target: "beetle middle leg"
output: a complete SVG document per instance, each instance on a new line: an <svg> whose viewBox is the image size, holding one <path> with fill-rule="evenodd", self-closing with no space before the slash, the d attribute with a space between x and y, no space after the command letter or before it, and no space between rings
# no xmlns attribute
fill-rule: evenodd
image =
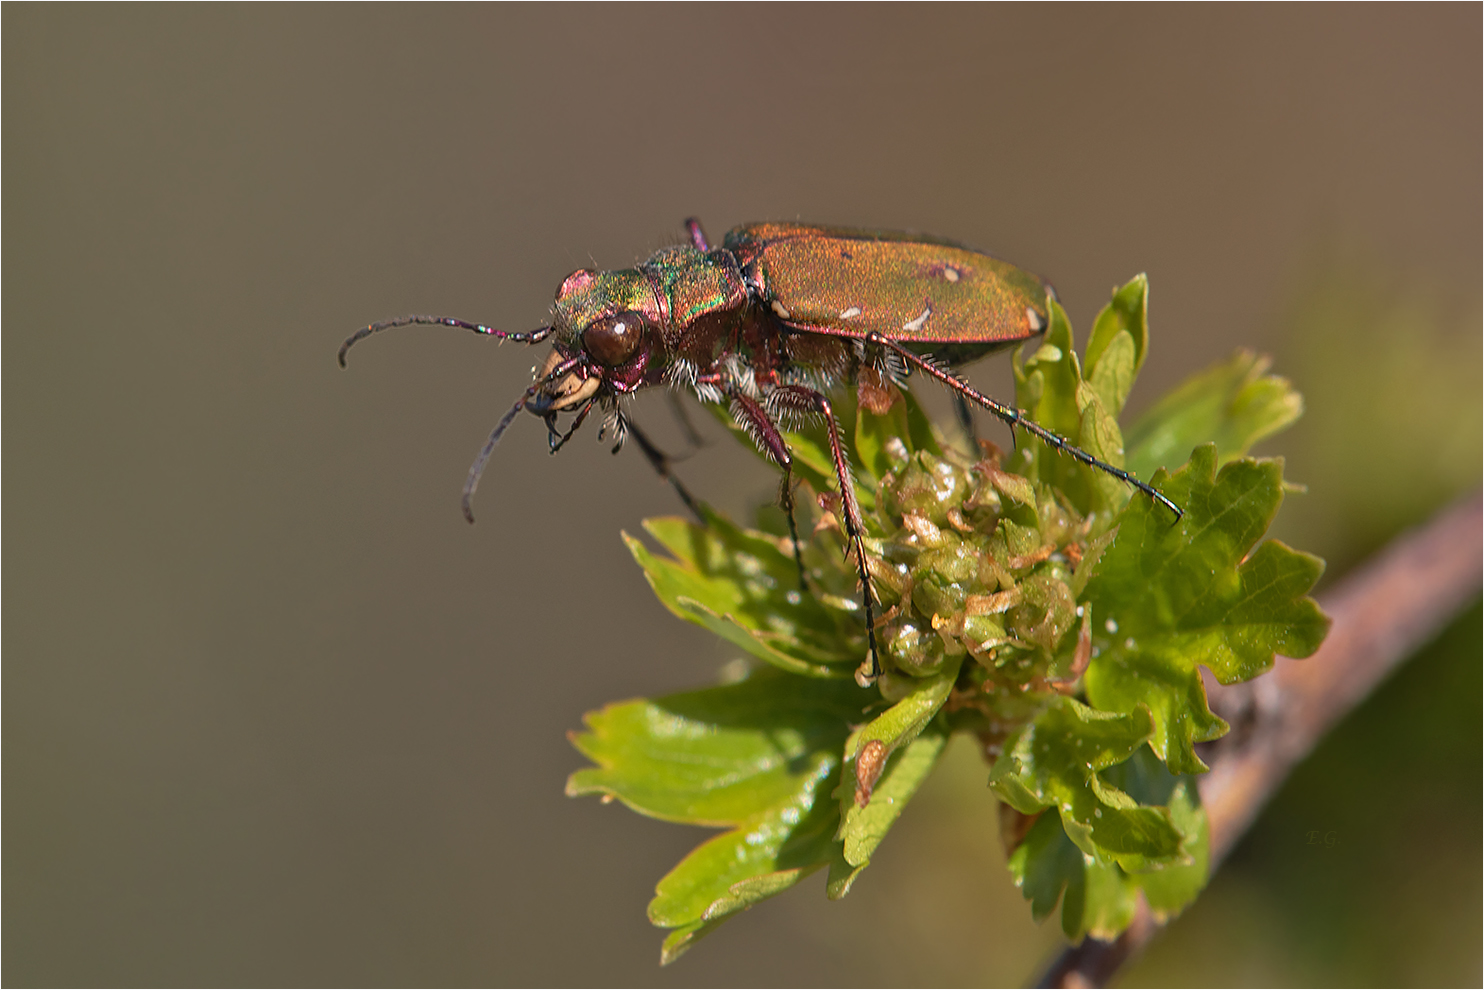
<svg viewBox="0 0 1484 990"><path fill-rule="evenodd" d="M852 475L841 438L840 427L827 396L804 385L788 384L777 386L769 395L769 401L775 408L822 416L827 427L832 458L840 490L846 533L855 557L862 588L862 600L869 647L869 666L863 665L856 673L856 681L863 687L871 686L882 673L876 644L873 599L864 543L864 523L856 496Z"/></svg>
<svg viewBox="0 0 1484 990"><path fill-rule="evenodd" d="M684 222L684 226L687 232L688 240L698 250L708 253L711 249L707 237L698 218L689 216Z"/></svg>
<svg viewBox="0 0 1484 990"><path fill-rule="evenodd" d="M792 477L792 454L777 427L759 403L741 392L730 393L732 417L742 426L762 452L778 466L782 472L780 491L780 502L786 514L791 541L799 576L800 589L806 593L810 592L802 559L794 512Z"/></svg>

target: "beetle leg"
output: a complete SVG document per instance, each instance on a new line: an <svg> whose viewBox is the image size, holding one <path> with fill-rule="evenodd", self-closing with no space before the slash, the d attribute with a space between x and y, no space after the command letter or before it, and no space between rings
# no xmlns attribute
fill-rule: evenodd
<svg viewBox="0 0 1484 990"><path fill-rule="evenodd" d="M475 522L472 510L472 500L484 469L495 447L509 426L529 401L543 389L572 371L582 363L583 358L571 358L560 363L547 374L532 384L498 422L471 466L462 492L461 505L466 520L471 524Z"/></svg>
<svg viewBox="0 0 1484 990"><path fill-rule="evenodd" d="M1105 472L1131 485L1165 506L1174 513L1177 521L1183 516L1183 511L1168 498L1148 484L1142 482L1124 470L1099 460L1059 435L1046 429L1028 418L1016 408L1004 405L982 394L955 375L880 334L872 333L867 339L887 346L898 352L912 364L938 380L964 398L972 401L1003 420L1011 427L1012 437L1017 426L1051 446L1085 464Z"/></svg>
<svg viewBox="0 0 1484 990"><path fill-rule="evenodd" d="M871 686L882 673L879 661L874 628L873 596L866 561L864 539L864 524L855 492L853 480L840 435L840 428L827 397L821 393L804 385L780 385L769 395L770 402L781 408L822 415L827 426L832 458L840 489L846 532L855 556L862 589L862 597L869 648L869 663L856 672L856 681L863 687Z"/></svg>
<svg viewBox="0 0 1484 990"><path fill-rule="evenodd" d="M690 243L697 249L703 252L707 252L711 250L709 242L698 218L690 217L685 220L684 224Z"/></svg>
<svg viewBox="0 0 1484 990"><path fill-rule="evenodd" d="M585 421L596 400L591 397L582 405L569 428L564 434L559 434L555 428L556 413L548 414L547 423L549 434L550 453L555 454L566 444Z"/></svg>
<svg viewBox="0 0 1484 990"><path fill-rule="evenodd" d="M685 505L703 525L707 522L706 517L692 496L670 469L670 458L660 450L632 420L619 411L615 421L615 432L620 436L631 435L656 473L670 484ZM615 454L620 447L614 447Z"/></svg>
<svg viewBox="0 0 1484 990"><path fill-rule="evenodd" d="M705 441L699 434L691 420L677 391L673 389L666 389L665 393L672 415L680 426L692 448L699 448L705 445Z"/></svg>
<svg viewBox="0 0 1484 990"><path fill-rule="evenodd" d="M972 408L966 398L958 391L953 392L955 414L969 444L970 450L976 450L978 446L977 430L974 422Z"/></svg>
<svg viewBox="0 0 1484 990"><path fill-rule="evenodd" d="M738 391L732 391L730 411L733 417L749 435L760 450L780 468L782 475L779 500L786 514L801 590L809 593L794 513L792 474L792 454L786 442L765 409L755 400Z"/></svg>

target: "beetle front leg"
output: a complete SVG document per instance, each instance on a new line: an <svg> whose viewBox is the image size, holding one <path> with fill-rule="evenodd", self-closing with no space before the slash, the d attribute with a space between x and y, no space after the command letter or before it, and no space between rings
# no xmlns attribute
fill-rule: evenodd
<svg viewBox="0 0 1484 990"><path fill-rule="evenodd" d="M780 385L769 394L769 403L778 408L822 416L827 426L832 458L840 488L846 532L855 556L862 588L862 597L869 648L869 660L856 673L856 681L863 687L871 686L882 673L878 655L874 626L873 596L868 571L864 541L864 524L855 492L853 480L842 442L839 425L826 396L808 387L799 385Z"/></svg>
<svg viewBox="0 0 1484 990"><path fill-rule="evenodd" d="M704 526L708 521L693 497L670 469L670 458L653 443L637 426L632 420L619 412L615 422L615 431L619 436L619 444L614 447L614 454L621 448L623 435L631 435L652 467L660 477L669 483L685 505Z"/></svg>
<svg viewBox="0 0 1484 990"><path fill-rule="evenodd" d="M779 467L783 474L780 489L780 502L786 514L794 554L798 571L801 592L809 593L795 520L792 485L792 454L777 427L764 409L754 400L739 391L730 395L732 416L743 428L762 452Z"/></svg>

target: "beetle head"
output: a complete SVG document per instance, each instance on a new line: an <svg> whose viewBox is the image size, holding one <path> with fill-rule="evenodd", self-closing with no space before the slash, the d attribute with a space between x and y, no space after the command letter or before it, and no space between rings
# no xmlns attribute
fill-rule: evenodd
<svg viewBox="0 0 1484 990"><path fill-rule="evenodd" d="M542 381L563 365L576 360L569 370L543 385L526 405L527 410L551 422L556 412L581 412L593 401L627 393L647 383L653 351L662 346L662 314L654 291L644 274L636 269L604 272L583 269L567 277L556 294L553 325L556 339L552 351L537 377Z"/></svg>

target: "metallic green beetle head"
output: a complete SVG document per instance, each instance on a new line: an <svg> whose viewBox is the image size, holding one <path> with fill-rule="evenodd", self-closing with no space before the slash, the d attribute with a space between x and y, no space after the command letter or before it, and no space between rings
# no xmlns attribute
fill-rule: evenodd
<svg viewBox="0 0 1484 990"><path fill-rule="evenodd" d="M647 383L657 362L653 360L663 346L661 328L665 317L652 285L641 271L634 269L605 272L583 269L570 274L558 289L553 308L554 347L538 375L538 381L546 381L526 404L527 411L549 420L558 412L576 409L593 399L629 392Z"/></svg>

